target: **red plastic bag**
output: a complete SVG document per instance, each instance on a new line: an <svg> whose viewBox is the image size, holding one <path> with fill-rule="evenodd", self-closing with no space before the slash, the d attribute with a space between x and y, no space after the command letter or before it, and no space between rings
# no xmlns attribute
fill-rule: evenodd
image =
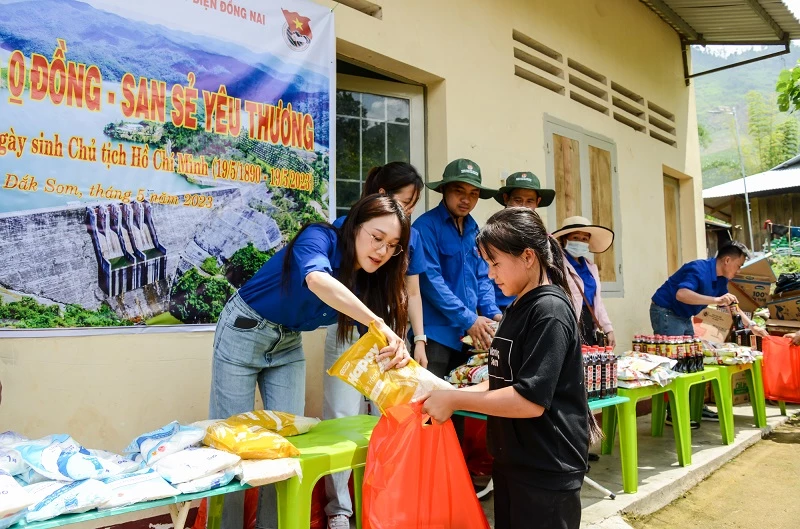
<svg viewBox="0 0 800 529"><path fill-rule="evenodd" d="M470 417L464 417L464 437L462 447L465 460L469 471L472 475L481 476L487 476L492 474L493 457L488 453L486 440L487 430L487 420Z"/></svg>
<svg viewBox="0 0 800 529"><path fill-rule="evenodd" d="M789 338L769 336L763 339L763 378L765 395L768 399L785 401L795 403L800 403L800 346L793 346Z"/></svg>
<svg viewBox="0 0 800 529"><path fill-rule="evenodd" d="M424 424L428 419L421 411L422 405L418 403L394 406L386 410L373 431L369 445L362 496L363 500L362 517L364 529L421 529L434 528L489 529L487 520L475 493L452 422L448 421L444 424Z"/></svg>
<svg viewBox="0 0 800 529"><path fill-rule="evenodd" d="M259 498L259 488L253 488L245 491L244 515L243 524L243 529L255 529L256 525L257 514ZM208 499L202 499L197 511L196 517L192 523L186 526L194 529L206 529L208 520Z"/></svg>

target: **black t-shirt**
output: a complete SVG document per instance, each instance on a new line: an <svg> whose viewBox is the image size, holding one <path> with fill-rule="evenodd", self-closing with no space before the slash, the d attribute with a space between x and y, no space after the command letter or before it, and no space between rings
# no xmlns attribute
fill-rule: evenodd
<svg viewBox="0 0 800 529"><path fill-rule="evenodd" d="M582 359L577 321L571 303L559 286L545 285L528 292L507 308L490 348L489 367L490 390L512 386L524 398L545 408L543 415L537 418L515 419L488 416L488 446L498 469L534 486L550 490L573 490L581 487L588 462L588 406L584 384Z"/></svg>

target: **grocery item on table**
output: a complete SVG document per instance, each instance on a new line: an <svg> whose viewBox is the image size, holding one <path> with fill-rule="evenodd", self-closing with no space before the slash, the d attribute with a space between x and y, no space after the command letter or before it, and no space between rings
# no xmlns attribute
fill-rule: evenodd
<svg viewBox="0 0 800 529"><path fill-rule="evenodd" d="M90 450L85 448L71 437L65 434L57 434L44 437L40 439L20 442L14 445L28 466L37 473L53 480L67 481L104 478L137 470L141 466L129 459L119 455L100 450Z"/></svg>
<svg viewBox="0 0 800 529"><path fill-rule="evenodd" d="M12 476L7 473L0 471L0 524L3 518L9 517L25 509L33 503L34 499L24 488L17 483Z"/></svg>
<svg viewBox="0 0 800 529"><path fill-rule="evenodd" d="M210 475L186 482L175 485L179 491L184 494L188 494L207 491L224 486L230 483L235 476L235 468L231 467Z"/></svg>
<svg viewBox="0 0 800 529"><path fill-rule="evenodd" d="M256 487L285 480L297 475L302 481L302 470L299 461L293 458L281 458L283 459L263 460L242 460L239 465L235 468L237 477L241 483Z"/></svg>
<svg viewBox="0 0 800 529"><path fill-rule="evenodd" d="M466 363L452 370L444 380L457 387L463 387L478 384L488 379L488 353L480 353L470 356Z"/></svg>
<svg viewBox="0 0 800 529"><path fill-rule="evenodd" d="M471 351L478 353L488 353L488 350L481 348L477 348L473 347L473 341L471 336L467 335L461 338L461 342L471 347ZM497 327L498 329L499 322L494 321L490 324L492 328L496 333Z"/></svg>
<svg viewBox="0 0 800 529"><path fill-rule="evenodd" d="M29 440L28 438L17 433L13 431L6 431L0 434L0 447L8 447L15 444Z"/></svg>
<svg viewBox="0 0 800 529"><path fill-rule="evenodd" d="M150 466L166 480L174 485L200 479L232 467L239 463L241 457L231 453L213 448L201 447L189 447L179 452L166 456Z"/></svg>
<svg viewBox="0 0 800 529"><path fill-rule="evenodd" d="M617 357L611 346L589 346L585 345L581 347L584 372L584 380L587 398L591 400L613 397L617 395Z"/></svg>
<svg viewBox="0 0 800 529"><path fill-rule="evenodd" d="M632 388L631 382L646 380L664 387L681 374L671 369L677 362L666 357L644 353L637 353L629 352L622 355L618 358L618 368L617 377L619 381L619 387ZM642 384L634 387L642 387L651 384Z"/></svg>
<svg viewBox="0 0 800 529"><path fill-rule="evenodd" d="M208 427L204 441L205 445L209 446L235 454L244 459L274 459L297 456L299 452L288 440L276 433L256 425L249 426L243 423L235 423L231 424L226 421L219 421Z"/></svg>
<svg viewBox="0 0 800 529"><path fill-rule="evenodd" d="M135 454L140 453L145 464L149 466L165 456L182 451L186 448L201 443L206 434L204 429L191 426L181 425L176 420L161 428L141 435L134 439L125 450L125 454Z"/></svg>
<svg viewBox="0 0 800 529"><path fill-rule="evenodd" d="M12 526L24 520L27 514L27 509L24 509L16 513L3 516L0 516L0 529L7 529Z"/></svg>
<svg viewBox="0 0 800 529"><path fill-rule="evenodd" d="M229 424L242 424L259 426L268 430L275 432L284 437L292 436L307 433L321 421L316 418L306 417L278 411L260 410L235 415L224 420Z"/></svg>
<svg viewBox="0 0 800 529"><path fill-rule="evenodd" d="M108 502L99 507L100 510L129 506L136 503L160 499L178 495L180 491L171 485L153 469L145 468L132 473L106 478L102 480L110 489L111 494Z"/></svg>
<svg viewBox="0 0 800 529"><path fill-rule="evenodd" d="M111 490L108 485L94 479L83 480L68 482L50 481L27 486L25 490L34 498L34 503L30 506L25 519L29 523L51 519L63 514L87 512L108 502L111 497Z"/></svg>
<svg viewBox="0 0 800 529"><path fill-rule="evenodd" d="M43 475L37 472L29 466L26 470L21 473L14 476L16 480L24 486L30 485L47 481L52 481L49 477Z"/></svg>
<svg viewBox="0 0 800 529"><path fill-rule="evenodd" d="M380 349L387 346L387 342L383 334L371 323L368 330L351 348L344 352L327 372L341 379L372 400L382 412L395 405L407 403L436 389L453 389L451 385L429 372L412 359L405 367L386 370L385 364L377 360Z"/></svg>
<svg viewBox="0 0 800 529"><path fill-rule="evenodd" d="M11 476L14 476L22 473L29 468L19 452L15 449L9 447L5 448L0 447L0 472L4 472Z"/></svg>

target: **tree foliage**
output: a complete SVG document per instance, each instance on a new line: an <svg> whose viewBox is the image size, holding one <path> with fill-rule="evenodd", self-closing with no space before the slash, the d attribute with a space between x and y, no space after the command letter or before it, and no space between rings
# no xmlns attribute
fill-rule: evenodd
<svg viewBox="0 0 800 529"><path fill-rule="evenodd" d="M248 242L246 246L234 252L227 264L226 271L226 275L228 279L236 288L240 287L254 275L261 267L265 263L275 254L275 250L269 250L264 252L256 248L252 242Z"/></svg>
<svg viewBox="0 0 800 529"><path fill-rule="evenodd" d="M775 110L775 103L759 92L752 91L747 93L746 97L748 105L748 133L752 142L752 148L757 158L759 171L766 171L795 156L798 150L798 124L796 120L780 116Z"/></svg>
<svg viewBox="0 0 800 529"><path fill-rule="evenodd" d="M235 290L225 278L219 276L209 277L200 274L196 268L192 268L186 272L174 283L170 298L170 313L184 323L213 323L217 321L225 304Z"/></svg>
<svg viewBox="0 0 800 529"><path fill-rule="evenodd" d="M115 312L106 304L93 311L74 304L66 305L63 312L59 305L49 305L41 304L31 297L24 297L20 300L6 303L0 299L0 326L23 328L90 327L130 326L132 322L119 318Z"/></svg>

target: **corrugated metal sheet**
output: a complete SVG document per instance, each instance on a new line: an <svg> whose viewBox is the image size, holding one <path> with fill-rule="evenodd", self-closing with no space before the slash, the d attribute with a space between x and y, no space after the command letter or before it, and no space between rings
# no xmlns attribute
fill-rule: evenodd
<svg viewBox="0 0 800 529"><path fill-rule="evenodd" d="M685 41L708 44L721 43L776 43L790 39L800 39L800 23L781 0L640 0L677 31ZM759 5L774 24L766 20L758 12Z"/></svg>
<svg viewBox="0 0 800 529"><path fill-rule="evenodd" d="M775 169L746 177L747 192L750 194L796 187L800 186L800 167L796 166L795 167L778 170ZM703 190L703 199L727 197L744 194L744 183L742 178L707 189Z"/></svg>

